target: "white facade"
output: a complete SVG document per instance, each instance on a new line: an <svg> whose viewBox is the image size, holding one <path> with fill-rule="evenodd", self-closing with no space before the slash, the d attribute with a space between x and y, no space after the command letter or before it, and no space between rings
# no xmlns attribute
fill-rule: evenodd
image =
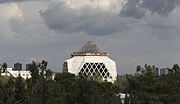
<svg viewBox="0 0 180 104"><path fill-rule="evenodd" d="M63 72L68 72L76 75L81 74L88 76L96 76L100 77L104 80L111 81L109 82L114 82L116 80L117 76L116 64L115 61L114 61L109 58L107 53L103 52L99 52L99 48L94 44L93 43L92 41L88 41L80 50L79 52L73 52L71 55L72 58L69 59L64 61L63 68Z"/></svg>
<svg viewBox="0 0 180 104"><path fill-rule="evenodd" d="M111 81L109 82L114 82L116 80L117 76L116 64L115 61L111 60L108 56L108 54L103 52L99 52L99 48L94 44L93 43L92 41L88 41L87 43L83 45L79 52L73 52L71 55L72 58L69 59L64 62L63 66L63 70L64 72L68 72L76 75L81 74L88 76L99 76L104 80Z"/></svg>
<svg viewBox="0 0 180 104"><path fill-rule="evenodd" d="M11 69L13 68L7 68L7 71L5 73L1 73L2 76L11 76L11 75L16 78L17 77L20 75L22 78L27 79L31 78L31 76L30 71L24 71L26 70L16 71ZM54 73L56 72L52 73L52 79L54 80L56 73ZM46 73L45 71L44 73ZM41 72L41 71L40 70L40 72Z"/></svg>
<svg viewBox="0 0 180 104"><path fill-rule="evenodd" d="M11 75L16 78L17 77L20 75L21 77L25 79L30 78L31 78L30 71L15 71L11 69L13 68L7 68L7 72L5 73L1 73L2 76L8 75L6 76L11 76Z"/></svg>
<svg viewBox="0 0 180 104"><path fill-rule="evenodd" d="M87 74L85 75L93 76L93 74L97 74L99 73L101 77L105 80L106 79L108 81L114 82L115 81L117 76L116 63L112 60L106 56L74 56L73 58L69 59L64 62L64 66L63 71L66 72L72 73L76 75L78 75L80 73Z"/></svg>

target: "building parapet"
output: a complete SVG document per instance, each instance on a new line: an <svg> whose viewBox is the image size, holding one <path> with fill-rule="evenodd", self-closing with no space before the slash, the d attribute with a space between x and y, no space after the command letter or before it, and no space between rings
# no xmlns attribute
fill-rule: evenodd
<svg viewBox="0 0 180 104"><path fill-rule="evenodd" d="M78 56L108 56L108 54L104 52L105 53L101 52L97 52L91 53L77 52L73 52L71 55L71 57Z"/></svg>

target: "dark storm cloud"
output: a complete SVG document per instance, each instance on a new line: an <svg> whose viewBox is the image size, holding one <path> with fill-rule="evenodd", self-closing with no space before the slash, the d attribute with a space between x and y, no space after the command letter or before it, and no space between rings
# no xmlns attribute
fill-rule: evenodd
<svg viewBox="0 0 180 104"><path fill-rule="evenodd" d="M54 5L50 7L44 11L40 11L40 13L48 27L56 31L61 32L69 32L67 33L76 32L82 32L86 34L93 35L105 35L112 34L117 32L121 32L123 30L128 29L126 20L120 19L119 15L108 12L101 10L96 9L86 6L88 7L84 7L79 10L70 8L64 4L62 3L58 3L60 4Z"/></svg>
<svg viewBox="0 0 180 104"><path fill-rule="evenodd" d="M155 13L156 13L163 16L168 16L168 14L174 10L180 3L180 1L178 0L128 0L128 3L124 6L122 11L120 13L121 15L126 16L137 18L141 18L145 16L146 12L147 11L148 11L153 15Z"/></svg>

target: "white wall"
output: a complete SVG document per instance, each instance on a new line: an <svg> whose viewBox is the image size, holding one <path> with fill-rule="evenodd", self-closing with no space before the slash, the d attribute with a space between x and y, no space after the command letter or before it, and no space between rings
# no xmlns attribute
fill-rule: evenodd
<svg viewBox="0 0 180 104"><path fill-rule="evenodd" d="M16 78L17 77L20 75L21 77L25 79L30 78L31 78L30 71L15 71L11 69L13 68L7 68L7 70L9 73L5 72L7 73L1 73L2 76L6 76L4 75L10 76L10 74L10 72L12 76Z"/></svg>
<svg viewBox="0 0 180 104"><path fill-rule="evenodd" d="M117 74L116 65L115 61L111 60L109 57L105 56L74 56L74 57L65 61L66 63L67 61L68 72L72 73L76 75L78 75L78 74L82 68L85 63L101 63L105 64L105 65L109 72L112 77L113 78L107 78L108 81L113 82L116 80Z"/></svg>

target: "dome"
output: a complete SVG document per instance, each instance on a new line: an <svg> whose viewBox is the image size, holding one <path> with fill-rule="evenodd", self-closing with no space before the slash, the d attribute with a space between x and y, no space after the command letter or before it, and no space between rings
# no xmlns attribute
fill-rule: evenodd
<svg viewBox="0 0 180 104"><path fill-rule="evenodd" d="M95 53L99 52L99 49L96 44L93 43L93 41L89 41L85 44L84 44L82 48L81 48L79 52L84 53Z"/></svg>
<svg viewBox="0 0 180 104"><path fill-rule="evenodd" d="M93 43L93 41L89 41L85 44L84 44L82 48L77 52L73 52L71 55L71 57L78 56L108 56L108 54L104 52L100 52L99 49L96 44Z"/></svg>

